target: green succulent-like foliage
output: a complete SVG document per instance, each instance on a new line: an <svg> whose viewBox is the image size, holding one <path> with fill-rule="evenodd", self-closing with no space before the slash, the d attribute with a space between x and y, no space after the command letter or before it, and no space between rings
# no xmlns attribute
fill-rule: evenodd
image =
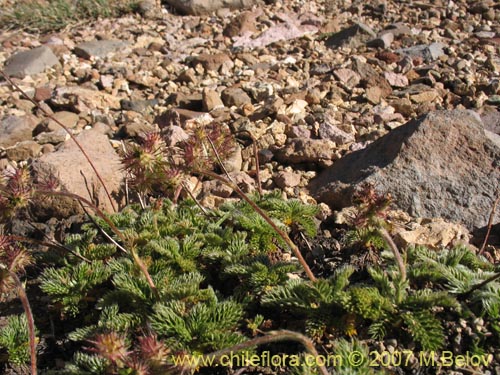
<svg viewBox="0 0 500 375"><path fill-rule="evenodd" d="M262 300L263 306L278 308L285 311L292 316L299 319L304 319L306 331L312 336L319 340L327 331L341 328L342 318L348 312L345 307L349 299L349 294L347 290L349 283L349 277L354 273L354 268L349 266L338 270L333 276L328 279L321 279L314 282L306 281L302 279L295 279L289 280L286 284L278 286L267 293L263 296Z"/></svg>
<svg viewBox="0 0 500 375"><path fill-rule="evenodd" d="M429 289L417 290L410 288L410 281L402 279L396 269L388 272L380 269L370 268L369 272L376 286L385 297L389 304L384 306L378 319L372 321L369 331L374 338L382 339L390 332L394 334L395 332L402 333L406 331L423 350L439 350L445 345L445 337L442 319L439 315L440 309L457 309L459 305L455 298L448 293ZM361 314L365 318L369 318L365 314Z"/></svg>
<svg viewBox="0 0 500 375"><path fill-rule="evenodd" d="M373 366L370 360L370 355L368 346L359 340L353 339L349 341L345 339L339 339L335 344L333 353L336 359L336 365L334 368L334 374L359 375L366 375L383 374L387 372L383 369ZM359 357L352 357L353 352L359 354ZM357 360L353 364L353 358ZM362 360L357 362L360 357Z"/></svg>
<svg viewBox="0 0 500 375"><path fill-rule="evenodd" d="M175 301L157 304L151 317L151 326L160 336L164 337L171 348L177 351L189 351L197 353L205 353L226 348L246 340L246 337L236 330L243 315L242 305L230 300L219 302L214 294L212 299L203 303L191 304L181 301Z"/></svg>
<svg viewBox="0 0 500 375"><path fill-rule="evenodd" d="M94 354L82 352L75 357L73 363L67 368L70 373L84 372L97 373L119 371L137 371L140 366L152 366L140 359L144 354L140 348L144 332L151 332L170 351L190 356L226 348L247 339L243 333L249 329L255 331L263 320L251 312L260 304L260 298L268 291L287 282L291 273L300 270L297 264L280 259L277 244L281 245L271 227L256 220L249 220L243 212L250 209L241 204L229 205L220 210L205 212L192 202L184 201L176 205L166 200L147 209L131 206L109 218L113 226L101 219L95 219L106 236L86 224L82 234L69 236L66 246L72 251L55 266L47 268L40 277L42 290L51 296L63 313L76 317L84 317L90 324L78 328L67 336L75 342L92 342ZM307 234L314 234L313 217L316 211L296 202L290 205L277 203L277 195L258 197L258 204L263 206L284 230L295 228ZM112 351L131 352L130 356L111 355ZM159 367L164 374L171 364L163 363ZM254 328L245 325L245 317L253 321ZM109 243L105 238L111 234L115 243ZM112 234L117 227L123 236ZM142 261L143 268L132 254Z"/></svg>
<svg viewBox="0 0 500 375"><path fill-rule="evenodd" d="M7 324L0 329L0 348L4 348L7 352L8 356L8 360L11 364L20 366L29 363L30 359L29 337L27 320L25 315L12 315L7 318Z"/></svg>
<svg viewBox="0 0 500 375"><path fill-rule="evenodd" d="M335 331L350 335L357 334L356 321L369 326L368 331L373 338L382 339L389 335L401 336L407 340L412 337L422 350L437 350L443 347L445 343L444 327L437 308L458 309L459 305L455 297L447 292L428 289L412 290L408 280L402 280L397 270L392 266L385 270L369 268L369 273L372 279L373 285L363 284L350 284L349 278L354 274L354 268L349 266L338 270L331 278L318 280L314 283L300 279L289 281L265 294L262 300L264 306L284 308L291 315L304 320L306 332L318 339L328 332Z"/></svg>
<svg viewBox="0 0 500 375"><path fill-rule="evenodd" d="M51 267L46 269L40 279L42 290L52 296L54 301L59 303L63 306L62 311L74 316L77 315L81 307L85 306L92 291L96 286L105 282L111 273L108 267L106 267L102 261L94 261L90 263L83 262L62 268L55 268Z"/></svg>
<svg viewBox="0 0 500 375"><path fill-rule="evenodd" d="M415 278L424 278L432 281L436 283L444 283L448 291L454 295L466 294L475 286L495 275L498 271L495 266L482 257L475 254L469 249L463 246L459 246L451 249L444 249L438 252L421 247L416 247L409 252L409 259L415 263L415 268L411 271ZM498 280L487 283L484 287L473 291L469 297L474 306L469 306L473 308L477 306L477 312L494 319L500 319L500 282Z"/></svg>
<svg viewBox="0 0 500 375"><path fill-rule="evenodd" d="M292 234L301 232L310 237L314 237L317 231L317 227L314 218L318 211L318 206L307 205L295 199L289 200L283 200L279 191L260 196L258 193L251 196L252 200L272 218L280 229ZM274 251L280 248L287 248L283 241L276 233L270 225L245 201L241 202L223 205L220 209L228 214L228 219L234 222L236 226L243 229L249 236L249 241L251 248L255 251L265 252Z"/></svg>
<svg viewBox="0 0 500 375"><path fill-rule="evenodd" d="M490 346L495 347L500 343L500 327L498 323L500 316L500 283L498 279L490 281L480 288L476 287L498 274L499 270L483 257L475 254L469 249L463 246L459 246L449 249L443 249L439 251L433 251L423 247L416 247L409 250L408 255L409 261L414 263L415 267L409 272L418 281L439 285L443 285L447 291L448 296L455 296L460 301L461 316L469 321L471 326L475 325L473 320L478 316L484 318L486 325L493 334L488 336L478 332L477 337L471 340L470 349L475 352L482 352L481 346L486 347Z"/></svg>
<svg viewBox="0 0 500 375"><path fill-rule="evenodd" d="M403 279L393 257L379 240L376 224L385 202L373 196L358 219L368 224L351 233L362 241L371 238L369 244L378 254L377 267L340 266L330 277L311 281L301 277L299 265L291 258L286 245L267 222L246 202L228 203L215 210L203 210L190 200L174 204L167 200L158 200L150 207L129 206L119 213L109 216L110 224L101 218L94 219L98 225L84 225L82 233L67 237L66 246L71 251L44 270L40 278L41 289L52 298L53 306L62 312L61 317L84 323L66 336L82 348L63 372L71 374L167 374L190 373L196 370L197 363L175 364L173 354L188 359L233 346L258 335L267 329L299 329L345 361L333 369L340 374L372 374L374 370L364 363L357 367L349 366L349 351L360 350L368 358L362 339L397 338L400 344L415 343L418 350L437 350L445 348L449 343L444 330L452 319L464 318L471 322L478 316L484 317L493 337L479 333L469 339L469 349L478 353L495 345L500 335L498 320L500 308L499 281L493 281L470 292L477 285L495 274L495 267L466 248L460 247L437 252L422 248L409 248L405 254L408 266L407 278ZM315 215L318 209L294 200L284 201L278 192L265 195L255 195L250 198L270 216L278 228L295 238L316 235ZM316 368L300 366L293 370L298 373L318 373Z"/></svg>

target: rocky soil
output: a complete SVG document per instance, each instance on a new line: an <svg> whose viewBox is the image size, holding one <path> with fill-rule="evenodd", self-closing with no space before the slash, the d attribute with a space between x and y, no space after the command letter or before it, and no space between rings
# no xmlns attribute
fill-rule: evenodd
<svg viewBox="0 0 500 375"><path fill-rule="evenodd" d="M500 173L500 4L493 0L421 1L276 1L257 3L253 1L227 2L240 9L201 7L184 2L181 8L151 3L143 14L85 23L46 36L4 29L0 35L0 65L5 73L41 107L68 127L84 144L110 188L119 195L123 178L117 155L124 141L132 141L142 134L159 128L170 134L171 145L185 136L184 121L194 119L228 125L241 146L227 163L230 170L251 191L256 172L252 138L258 143L261 181L265 190L281 188L288 197L297 197L307 202L322 202L325 235L334 216L339 223L353 193L362 182L371 181L381 191L394 195L396 205L407 213L398 216L402 225L397 236L399 243L422 243L437 247L459 241L469 241L474 232L482 235L499 189ZM29 162L36 173L54 170L69 191L96 198L106 205L93 174L65 131L4 80L0 78L0 169L7 171ZM232 193L211 183L194 193L206 204L219 204ZM68 217L80 208L49 204L34 211L41 220ZM495 214L491 245L499 242L500 213ZM95 188L90 193L85 183ZM116 205L124 202L117 196Z"/></svg>

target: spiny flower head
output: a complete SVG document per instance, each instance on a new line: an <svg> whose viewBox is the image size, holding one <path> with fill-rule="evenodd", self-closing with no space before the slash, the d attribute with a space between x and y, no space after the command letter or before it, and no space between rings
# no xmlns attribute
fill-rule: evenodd
<svg viewBox="0 0 500 375"><path fill-rule="evenodd" d="M162 192L173 185L177 185L180 173L180 169L173 165L169 151L159 132L153 132L144 135L141 139L138 144L131 145L122 157L122 161L124 168L131 177L131 184L139 193L148 193L157 191Z"/></svg>
<svg viewBox="0 0 500 375"><path fill-rule="evenodd" d="M95 340L89 342L94 345L94 348L89 349L89 350L97 353L108 360L112 363L120 366L127 362L127 359L130 354L128 350L128 346L125 335L114 332L100 334L96 336Z"/></svg>
<svg viewBox="0 0 500 375"><path fill-rule="evenodd" d="M11 272L16 273L24 272L26 267L31 264L32 259L26 250L18 243L13 240L11 236L0 234L0 263L3 267L0 271L0 302L2 299L2 295L7 294L15 289L15 283L9 273Z"/></svg>
<svg viewBox="0 0 500 375"><path fill-rule="evenodd" d="M217 163L217 155L222 161L228 158L234 149L234 141L227 126L215 123L209 124L202 124L192 127L190 137L182 143L181 147L186 167L194 171L205 170L212 170Z"/></svg>
<svg viewBox="0 0 500 375"><path fill-rule="evenodd" d="M166 146L159 133L155 132L145 134L140 140L138 144L130 146L123 156L122 161L126 170L133 173L148 171L154 171L165 164L165 150Z"/></svg>
<svg viewBox="0 0 500 375"><path fill-rule="evenodd" d="M3 210L7 210L9 213L13 210L26 207L33 195L33 182L28 168L22 167L5 173L3 177L3 182L0 188L0 205Z"/></svg>
<svg viewBox="0 0 500 375"><path fill-rule="evenodd" d="M158 340L156 335L147 335L149 336L140 337L139 341L141 356L147 360L155 362L155 364L161 364L166 362L168 354L170 353L170 349L165 345L163 341Z"/></svg>
<svg viewBox="0 0 500 375"><path fill-rule="evenodd" d="M361 189L356 192L354 196L354 202L359 205L358 213L353 220L353 225L357 226L372 225L379 225L387 216L387 212L392 202L392 197L388 194L385 195L377 193L373 184L367 184L362 185Z"/></svg>

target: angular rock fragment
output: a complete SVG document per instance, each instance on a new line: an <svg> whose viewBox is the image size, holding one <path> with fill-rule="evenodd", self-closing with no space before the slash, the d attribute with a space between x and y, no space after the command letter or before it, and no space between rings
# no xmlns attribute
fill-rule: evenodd
<svg viewBox="0 0 500 375"><path fill-rule="evenodd" d="M312 139L307 139L293 138L281 149L276 154L276 159L281 162L288 164L316 163L322 166L331 165L332 161L335 157L334 149L336 144L328 140Z"/></svg>
<svg viewBox="0 0 500 375"><path fill-rule="evenodd" d="M45 46L41 46L28 51L18 52L11 57L5 62L4 71L7 76L22 78L28 75L40 73L44 72L48 68L56 66L60 64L58 59L49 47Z"/></svg>
<svg viewBox="0 0 500 375"><path fill-rule="evenodd" d="M78 44L74 49L74 53L78 56L86 59L90 59L92 57L104 57L110 53L122 49L128 45L128 43L124 41L114 40L95 40Z"/></svg>
<svg viewBox="0 0 500 375"><path fill-rule="evenodd" d="M441 43L432 43L428 45L418 45L407 48L396 50L396 52L410 57L414 59L416 58L420 58L427 62L431 62L436 60L445 54L443 49L445 46Z"/></svg>
<svg viewBox="0 0 500 375"><path fill-rule="evenodd" d="M251 6L255 3L255 0L167 0L166 2L173 7L183 14L192 15L206 15L216 11L222 8L238 9L247 8Z"/></svg>
<svg viewBox="0 0 500 375"><path fill-rule="evenodd" d="M13 116L7 116L0 121L0 147L7 148L15 145L16 143L24 141L31 140L33 131L35 128L38 121L34 116L25 116L21 117Z"/></svg>
<svg viewBox="0 0 500 375"><path fill-rule="evenodd" d="M328 38L325 42L326 45L332 48L337 48L343 46L349 46L355 48L363 44L367 41L376 37L375 32L368 26L364 24L360 23L356 23L356 24L337 33Z"/></svg>
<svg viewBox="0 0 500 375"><path fill-rule="evenodd" d="M36 179L42 179L50 175L54 176L59 179L61 186L69 192L77 194L96 203L99 208L112 213L112 207L104 191L93 170L73 140L69 140L55 152L44 155L32 164ZM113 195L115 207L119 205L120 189L124 174L120 160L110 143L108 137L95 130L91 129L85 131L78 135L77 139L91 159L103 180L108 190ZM81 212L81 208L74 200L57 197L48 198L38 201L33 209L34 214L39 218L61 217L68 217L73 214Z"/></svg>
<svg viewBox="0 0 500 375"><path fill-rule="evenodd" d="M336 209L348 206L352 203L352 195L362 184L373 183L378 191L389 193L393 196L396 205L415 217L441 217L447 220L464 224L469 229L486 225L500 180L500 147L491 141L486 135L478 115L470 111L453 110L433 112L397 128L360 151L354 152L343 157L311 183L310 188L314 197ZM498 212L493 222L498 222L500 218Z"/></svg>
<svg viewBox="0 0 500 375"><path fill-rule="evenodd" d="M251 99L248 95L243 89L235 87L231 87L222 91L221 97L224 104L228 107L234 106L239 107L245 104L251 104Z"/></svg>

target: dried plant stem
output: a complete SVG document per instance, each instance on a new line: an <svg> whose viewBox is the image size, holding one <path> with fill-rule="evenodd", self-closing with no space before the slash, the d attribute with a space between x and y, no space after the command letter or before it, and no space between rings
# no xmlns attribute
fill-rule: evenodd
<svg viewBox="0 0 500 375"><path fill-rule="evenodd" d="M97 170L94 164L84 149L73 134L64 124L49 113L39 105L36 101L31 98L15 83L5 74L3 70L0 70L0 76L1 74L11 86L28 100L36 106L36 108L43 112L45 116L53 121L63 128L70 137L75 143L82 153L97 177L103 188L114 211L117 211L113 200L110 193L107 188L100 174Z"/></svg>
<svg viewBox="0 0 500 375"><path fill-rule="evenodd" d="M262 196L262 186L260 176L260 163L259 159L257 146L257 142L253 135L251 134L253 150L256 166L256 177L258 193Z"/></svg>
<svg viewBox="0 0 500 375"><path fill-rule="evenodd" d="M80 254L77 253L68 248L61 244L54 241L47 242L27 237L19 236L11 235L13 236L8 236L13 240L18 242L22 242L34 244L68 252L78 258L87 263L91 263L92 262Z"/></svg>
<svg viewBox="0 0 500 375"><path fill-rule="evenodd" d="M183 189L184 189L191 198L204 214L207 215L208 213L207 211L200 203L196 198L193 193L189 188L183 181L181 184Z"/></svg>
<svg viewBox="0 0 500 375"><path fill-rule="evenodd" d="M491 282L496 281L494 280L500 279L500 272L491 276L485 280L471 287L471 289L466 292L462 293L457 296L464 298L465 298L469 296L476 290L480 289Z"/></svg>
<svg viewBox="0 0 500 375"><path fill-rule="evenodd" d="M480 249L478 255L482 255L485 249L486 248L493 224L496 208L500 200L500 188L496 193L497 196L493 204L490 214L487 227L487 232L484 239L483 243Z"/></svg>
<svg viewBox="0 0 500 375"><path fill-rule="evenodd" d="M159 300L160 296L155 284L150 275L146 266L135 250L136 249L131 249L131 254L135 262L145 277L148 284L152 291L155 296L155 298Z"/></svg>
<svg viewBox="0 0 500 375"><path fill-rule="evenodd" d="M0 264L0 268L4 268L16 284L17 292L22 304L26 315L28 326L29 344L30 348L31 370L31 375L36 375L37 373L36 343L36 339L35 330L34 320L30 304L25 290L22 283L16 273L8 269L2 264Z"/></svg>
<svg viewBox="0 0 500 375"><path fill-rule="evenodd" d="M301 343L305 348L307 352L318 359L319 355L312 341L306 336L300 333L286 330L281 330L279 331L273 331L269 332L264 336L249 340L240 344L235 345L229 348L223 349L209 354L205 356L218 362L223 356L259 345L282 341L293 341ZM325 366L318 364L318 368L321 375L329 375L329 373Z"/></svg>
<svg viewBox="0 0 500 375"><path fill-rule="evenodd" d="M380 227L379 232L389 246L395 258L400 274L402 281L406 280L407 275L406 273L406 269L405 265L398 248L389 233L384 227Z"/></svg>
<svg viewBox="0 0 500 375"><path fill-rule="evenodd" d="M215 155L219 165L226 176L230 181L234 183L223 162L213 142L210 138L211 137L207 137L207 139L209 142L210 146L212 150Z"/></svg>
<svg viewBox="0 0 500 375"><path fill-rule="evenodd" d="M121 245L109 234L104 230L89 213L83 203L79 202L81 207L92 222L98 229L101 233L103 235L111 242L120 250L127 255L128 251Z"/></svg>
<svg viewBox="0 0 500 375"><path fill-rule="evenodd" d="M285 242L290 248L299 261L309 279L314 282L316 278L312 272L297 246L293 242L289 237L287 233L278 228L278 227L265 212L242 191L238 186L238 185L215 173L208 171L198 171L197 173L210 177L217 180L230 187L243 199L270 225L273 229Z"/></svg>
<svg viewBox="0 0 500 375"><path fill-rule="evenodd" d="M258 153L257 145L257 141L255 137L254 137L252 133L246 130L244 130L240 132L246 134L251 138L252 142L253 151L256 165L256 170L255 168L256 173L256 177L258 193L262 196L262 186L260 178L260 163Z"/></svg>

